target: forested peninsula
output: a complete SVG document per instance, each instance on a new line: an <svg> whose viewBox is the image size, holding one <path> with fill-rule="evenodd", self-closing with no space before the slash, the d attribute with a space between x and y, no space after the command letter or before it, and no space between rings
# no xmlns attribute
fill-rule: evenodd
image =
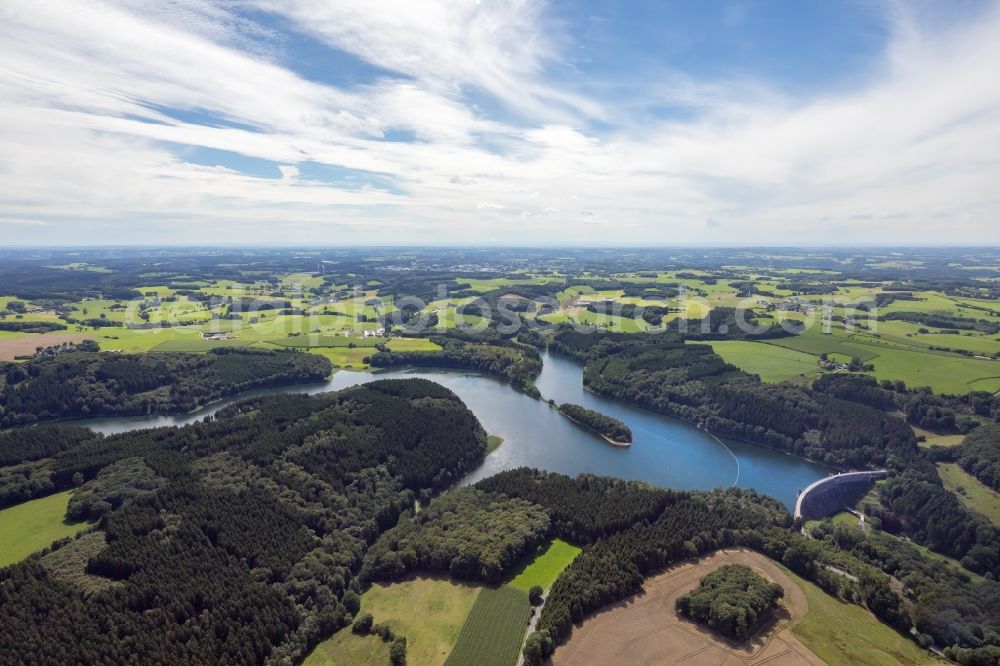
<svg viewBox="0 0 1000 666"><path fill-rule="evenodd" d="M575 404L565 403L557 408L564 416L599 435L612 444L619 446L629 446L633 440L632 433L628 426L619 420Z"/></svg>
<svg viewBox="0 0 1000 666"><path fill-rule="evenodd" d="M230 395L257 388L321 381L331 372L331 363L322 356L291 351L218 348L202 354L174 352L135 354L78 351L36 356L26 363L0 363L0 427L31 425L38 422L91 417L183 413Z"/></svg>
<svg viewBox="0 0 1000 666"><path fill-rule="evenodd" d="M514 388L536 398L541 397L533 382L541 371L542 363L537 350L529 346L494 336L480 340L463 336L431 336L430 340L442 348L438 351L415 351L393 352L387 349L378 351L366 360L374 367L381 368L408 366L456 368L478 371L509 381Z"/></svg>

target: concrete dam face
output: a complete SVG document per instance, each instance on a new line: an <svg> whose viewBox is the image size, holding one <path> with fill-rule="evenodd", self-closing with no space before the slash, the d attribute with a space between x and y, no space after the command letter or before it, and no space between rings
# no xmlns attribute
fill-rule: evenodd
<svg viewBox="0 0 1000 666"><path fill-rule="evenodd" d="M861 472L849 472L828 477L818 480L802 491L797 498L794 516L807 520L812 520L826 518L841 511L847 506L863 491L870 487L876 479L885 478L887 469Z"/></svg>

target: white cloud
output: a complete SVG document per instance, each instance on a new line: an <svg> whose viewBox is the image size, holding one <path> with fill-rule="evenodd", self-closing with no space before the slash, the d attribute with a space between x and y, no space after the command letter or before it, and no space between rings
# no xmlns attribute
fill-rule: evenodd
<svg viewBox="0 0 1000 666"><path fill-rule="evenodd" d="M556 36L544 31L544 3L537 0L434 0L418 2L397 0L250 0L257 8L287 17L302 31L383 69L411 77L436 91L456 94L465 86L474 86L503 100L519 112L552 116L567 107L592 115L603 115L601 105L590 99L541 84L539 77L547 63L557 59Z"/></svg>
<svg viewBox="0 0 1000 666"><path fill-rule="evenodd" d="M0 218L0 225L13 226L47 226L46 222L40 220L16 218Z"/></svg>
<svg viewBox="0 0 1000 666"><path fill-rule="evenodd" d="M258 0L254 6L289 18L300 30L384 69L379 77L348 89L299 77L284 37L216 4L193 0L173 4L60 0L9 0L0 11L0 215L3 219L44 221L67 231L66 240L112 241L129 225L175 240L156 225L173 225L194 240L212 233L259 241L276 237L266 223L284 224L281 240L323 238L323 230L337 229L356 241L378 241L391 228L394 240L474 241L523 233L542 243L603 238L592 223L615 225L617 242L698 242L715 220L724 219L727 240L734 242L1000 242L1000 198L995 193L1000 177L1000 90L993 70L1000 57L1000 11L997 7L942 31L900 10L893 17L896 35L865 87L807 99L793 99L758 82L682 81L672 94L661 82L631 81L636 96L673 94L701 111L682 121L651 120L627 102L585 97L547 72L566 45L537 1L380 3ZM257 177L205 162L205 147L274 164L274 177ZM517 122L489 117L467 94L472 88L522 112ZM845 220L860 212L873 216L834 236L823 217ZM342 181L309 178L306 163L344 173Z"/></svg>

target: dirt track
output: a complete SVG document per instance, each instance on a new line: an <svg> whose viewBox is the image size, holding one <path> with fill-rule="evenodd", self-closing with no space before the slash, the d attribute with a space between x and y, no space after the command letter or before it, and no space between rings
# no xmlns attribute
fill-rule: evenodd
<svg viewBox="0 0 1000 666"><path fill-rule="evenodd" d="M574 629L569 640L556 650L552 664L559 666L662 664L682 664L688 666L737 666L766 664L770 666L820 666L825 664L792 636L790 630L804 615L808 608L804 593L771 561L758 553L742 550L726 550L670 568L662 574L646 581L644 591L610 606L587 618L581 626ZM733 643L697 624L678 616L674 608L675 599L693 588L702 577L724 564L744 564L784 587L785 597L769 623L748 643Z"/></svg>

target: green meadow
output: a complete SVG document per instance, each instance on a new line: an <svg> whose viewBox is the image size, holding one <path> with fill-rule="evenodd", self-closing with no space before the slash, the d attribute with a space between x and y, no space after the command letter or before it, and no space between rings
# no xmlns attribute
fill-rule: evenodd
<svg viewBox="0 0 1000 666"><path fill-rule="evenodd" d="M361 611L371 613L375 622L388 624L397 635L407 637L407 663L434 666L443 664L455 646L467 617L478 602L481 587L434 577L416 577L391 583L376 583L361 596ZM365 666L369 664L383 666L388 662L388 644L373 636L362 637L352 633L348 626L317 646L304 662L305 666Z"/></svg>
<svg viewBox="0 0 1000 666"><path fill-rule="evenodd" d="M818 356L826 352L834 360L845 361L855 357L875 367L871 373L877 380L901 380L911 387L930 386L935 392L964 395L971 390L1000 391L1000 361L966 356L913 346L909 347L889 339L884 339L869 333L857 332L851 333L838 326L833 327L829 333L822 332L820 324L816 324L799 335L766 341L762 344L780 347ZM790 373L794 372L794 366L790 363L783 369Z"/></svg>
<svg viewBox="0 0 1000 666"><path fill-rule="evenodd" d="M4 509L0 513L0 568L19 561L31 554L41 550L57 540L75 535L88 527L88 523L84 522L71 523L66 521L65 514L72 490L59 493L32 500Z"/></svg>
<svg viewBox="0 0 1000 666"><path fill-rule="evenodd" d="M987 518L995 525L1000 526L1000 495L995 492L956 464L952 463L942 463L937 465L938 474L947 490L952 491L969 510L981 514Z"/></svg>
<svg viewBox="0 0 1000 666"><path fill-rule="evenodd" d="M821 370L818 364L818 357L810 354L792 349L750 341L723 341L711 343L712 349L727 362L746 372L759 375L764 382L778 382L783 381L804 382L813 380Z"/></svg>
<svg viewBox="0 0 1000 666"><path fill-rule="evenodd" d="M582 550L578 547L570 544L560 539L555 539L508 584L527 592L536 584L546 591L552 585L561 573L576 557Z"/></svg>
<svg viewBox="0 0 1000 666"><path fill-rule="evenodd" d="M792 628L792 634L814 653L831 666L857 666L862 663L868 666L914 666L926 664L948 663L919 648L912 640L882 623L869 611L860 606L843 602L825 593L818 587L782 567L784 571L803 591L808 603L808 610L804 618Z"/></svg>

